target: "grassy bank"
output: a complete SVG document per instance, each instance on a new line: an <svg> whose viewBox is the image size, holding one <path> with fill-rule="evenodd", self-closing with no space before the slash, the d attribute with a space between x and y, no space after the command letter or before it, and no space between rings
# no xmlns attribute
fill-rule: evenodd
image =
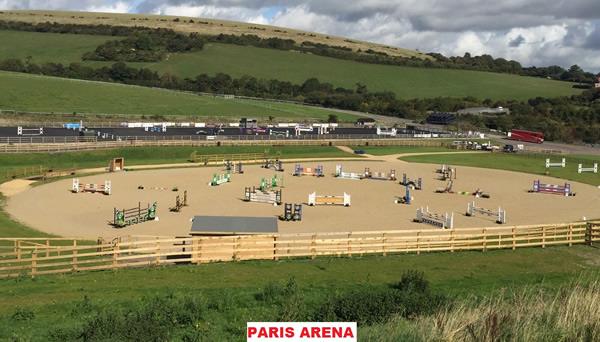
<svg viewBox="0 0 600 342"><path fill-rule="evenodd" d="M552 97L577 93L570 84L542 79L504 74L458 70L417 68L368 64L301 53L234 45L210 43L206 45L202 51L190 53L174 54L169 60L150 65L151 68L163 72L168 72L188 77L202 73L213 74L221 72L237 77L247 75L269 79L273 78L300 83L311 77L347 88L354 88L357 83L365 84L371 91L393 91L398 97L407 99L414 98L455 97L473 96L477 98L508 99L518 99L523 100L537 96Z"/></svg>
<svg viewBox="0 0 600 342"><path fill-rule="evenodd" d="M406 271L413 269L425 272L434 292L449 298L483 297L488 294L521 289L533 286L553 292L575 279L590 281L597 278L598 250L585 246L522 249L515 251L440 253L416 255L399 255L384 257L322 258L306 260L224 263L200 265L81 273L63 276L47 276L33 279L0 280L0 291L6 295L0 308L0 338L5 339L14 334L26 339L41 340L52 340L50 332L78 329L93 322L99 322L98 317L105 313L148 305L146 299L155 297L178 298L184 297L200 306L200 316L188 325L183 323L173 329L199 328L204 340L236 340L243 336L246 321L269 321L283 319L301 320L313 315L328 299L353 291L370 293L365 299L397 282ZM174 314L164 308L162 315Z"/></svg>
<svg viewBox="0 0 600 342"><path fill-rule="evenodd" d="M107 120L125 115L150 119L154 116L159 118L172 117L180 117L192 120L237 120L241 117L254 117L265 121L272 117L278 120L292 119L297 120L326 121L330 114L336 115L341 122L355 122L356 116L314 107L282 103L233 99L196 95L174 91L110 83L105 83L5 72L0 72L0 109L6 109L31 112L88 113L99 114Z"/></svg>
<svg viewBox="0 0 600 342"><path fill-rule="evenodd" d="M390 155L394 154L415 153L447 152L464 152L464 150L459 150L451 149L447 147L443 146L352 146L351 148L354 150L363 150L367 154L378 156Z"/></svg>
<svg viewBox="0 0 600 342"><path fill-rule="evenodd" d="M580 162L589 168L595 162L599 162L600 157L596 156L580 155L572 155L560 156L556 155L520 154L499 153L487 154L452 154L432 155L412 156L402 157L401 159L408 162L457 165L513 171L542 175L548 175L559 178L576 181L593 185L600 185L600 174L586 173L579 174L577 171L577 166ZM554 162L560 161L563 157L566 158L566 168L555 168L545 169L545 163L546 158L550 158Z"/></svg>
<svg viewBox="0 0 600 342"><path fill-rule="evenodd" d="M202 147L177 147L145 147L125 148L69 153L35 153L13 154L0 154L0 176L2 176L2 169L13 169L35 166L42 166L46 168L64 169L71 168L85 168L106 167L111 159L117 157L125 157L126 165L145 165L175 163L188 163L191 154L195 152L199 155L252 153L266 153L272 156L277 156L282 159L305 158L354 157L332 146L224 146Z"/></svg>
<svg viewBox="0 0 600 342"><path fill-rule="evenodd" d="M482 301L466 300L455 303L439 310L433 314L409 320L398 317L387 323L366 328L361 333L362 340L369 341L522 341L596 341L600 339L600 309L600 281L582 285L575 283L562 289L559 293L554 295L534 290L528 290L494 295Z"/></svg>

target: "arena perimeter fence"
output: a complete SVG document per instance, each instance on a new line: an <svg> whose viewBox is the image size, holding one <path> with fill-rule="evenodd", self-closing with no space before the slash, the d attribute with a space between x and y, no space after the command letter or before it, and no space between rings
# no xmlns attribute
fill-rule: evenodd
<svg viewBox="0 0 600 342"><path fill-rule="evenodd" d="M312 233L206 237L182 237L126 236L109 241L92 241L74 238L0 238L0 278L19 277L34 277L40 275L69 273L81 271L101 270L181 264L199 264L213 262L227 262L247 260L275 260L291 258L314 258L322 256L348 257L367 255L386 255L403 253L454 252L472 250L486 251L497 249L513 249L527 247L546 247L559 245L592 244L600 239L600 220L573 223L506 227L472 228L441 230L412 230Z"/></svg>
<svg viewBox="0 0 600 342"><path fill-rule="evenodd" d="M198 139L194 136L132 137L116 141L102 140L76 137L0 138L0 153L36 153L82 151L129 147L167 146L195 146L199 147L212 146L339 146L347 145L390 146L430 146L437 147L451 144L446 138L389 138L349 135L324 136L305 137L280 138L265 136L230 136L213 140Z"/></svg>

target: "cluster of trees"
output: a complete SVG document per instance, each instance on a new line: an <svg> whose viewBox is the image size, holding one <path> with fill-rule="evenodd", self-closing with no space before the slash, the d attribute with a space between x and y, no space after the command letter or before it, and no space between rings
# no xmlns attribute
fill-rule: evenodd
<svg viewBox="0 0 600 342"><path fill-rule="evenodd" d="M123 40L118 40L108 41L99 46L92 52L84 53L83 60L107 61L126 62L157 62L163 60L168 53L197 51L203 48L205 40L196 33L189 35L182 34L166 29L159 29L148 32L137 32Z"/></svg>
<svg viewBox="0 0 600 342"><path fill-rule="evenodd" d="M140 27L118 26L98 24L97 25L91 24L64 24L53 22L32 23L13 21L8 21L0 20L0 29L5 30L48 33L71 34L104 35L107 36L121 36L126 37L133 34L141 32L150 32L154 30L150 28Z"/></svg>
<svg viewBox="0 0 600 342"><path fill-rule="evenodd" d="M156 62L164 59L168 52L185 52L201 50L206 40L196 33L188 34L179 33L170 29L156 28L98 25L87 24L83 25L51 23L29 23L9 21L0 21L0 29L34 32L69 34L82 34L127 37L121 40L110 40L100 45L94 51L83 54L83 60L126 62Z"/></svg>
<svg viewBox="0 0 600 342"><path fill-rule="evenodd" d="M524 68L520 75L547 78L558 80L574 82L589 84L594 83L596 78L594 74L589 72L585 72L582 68L577 65L573 65L567 70L559 66L539 67L530 67Z"/></svg>
<svg viewBox="0 0 600 342"><path fill-rule="evenodd" d="M104 43L95 50L84 55L84 59L106 61L153 62L162 60L167 52L184 52L202 49L205 41L283 50L291 50L323 56L366 63L416 67L462 69L514 74L589 84L594 81L594 74L582 70L579 66L575 65L567 70L559 66L539 67L522 67L520 63L502 58L495 58L489 55L471 56L468 52L463 56L447 57L437 53L428 53L431 59L409 58L393 56L370 49L354 51L350 48L306 41L298 45L293 39L265 38L250 34L238 35L222 34L210 36L206 35L177 33L168 29L122 26L61 24L48 22L35 24L20 22L0 21L0 29L42 32L120 36L129 37L123 40Z"/></svg>
<svg viewBox="0 0 600 342"><path fill-rule="evenodd" d="M485 127L504 131L508 131L513 128L520 128L544 132L546 139L567 142L583 142L593 144L600 143L600 91L593 89L583 91L581 94L568 97L548 98L534 98L527 101L509 101L493 102L489 100L485 103L494 106L503 106L511 110L511 114L502 116L460 116L458 125L462 128L475 127Z"/></svg>
<svg viewBox="0 0 600 342"><path fill-rule="evenodd" d="M146 68L132 68L121 62L108 67L94 68L76 63L65 65L54 63L47 63L40 65L16 59L0 61L0 70L12 71L61 77L121 83L188 91L291 100L325 107L338 108L412 119L423 120L430 111L452 112L472 106L502 106L510 109L512 114L503 116L477 116L469 115L461 116L458 122L462 129L475 129L488 128L506 131L515 128L519 128L544 131L549 140L574 141L582 141L590 143L600 143L600 92L596 90L588 90L579 95L551 99L537 98L526 101L504 101L480 100L472 97L454 98L413 99L409 100L397 99L393 92L370 92L365 85L359 84L353 89L339 87L311 78L300 84L277 80L258 79L250 76L234 78L226 74L220 73L213 76L203 74L193 78L181 78L167 73L161 74Z"/></svg>

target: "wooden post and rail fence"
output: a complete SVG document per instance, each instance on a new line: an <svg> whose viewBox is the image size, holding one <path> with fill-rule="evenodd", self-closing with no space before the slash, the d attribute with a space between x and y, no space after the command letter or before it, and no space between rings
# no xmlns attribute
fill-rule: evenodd
<svg viewBox="0 0 600 342"><path fill-rule="evenodd" d="M316 146L412 146L435 147L450 146L451 141L446 138L432 138L428 139L422 138L382 138L378 137L366 138L353 137L349 135L334 138L294 139L259 139L254 136L246 137L242 139L199 140L192 137L174 137L152 140L145 137L135 137L118 141L63 141L59 140L49 141L44 140L36 141L4 142L0 136L0 153L39 153L84 151L134 147L180 146L203 147L226 146Z"/></svg>
<svg viewBox="0 0 600 342"><path fill-rule="evenodd" d="M259 235L208 237L183 237L129 236L118 238L112 241L57 238L0 238L0 278L67 273L79 271L102 270L185 263L199 263L251 260L279 260L285 258L314 258L322 256L389 255L401 253L450 252L473 250L482 252L498 249L514 249L528 247L572 246L578 244L592 245L596 241L600 241L600 220L562 224L480 228L378 231Z"/></svg>

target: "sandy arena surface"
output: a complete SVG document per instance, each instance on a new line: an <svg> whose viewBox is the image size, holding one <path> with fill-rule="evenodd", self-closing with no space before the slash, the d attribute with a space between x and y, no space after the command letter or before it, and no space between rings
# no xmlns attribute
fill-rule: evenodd
<svg viewBox="0 0 600 342"><path fill-rule="evenodd" d="M20 179L17 179L0 184L0 191L3 195L8 197L13 196L21 192L25 191L29 189L31 184L35 183L35 181Z"/></svg>
<svg viewBox="0 0 600 342"><path fill-rule="evenodd" d="M113 192L111 196L89 193L71 193L71 178L35 187L14 194L8 199L7 212L17 220L37 229L62 236L95 238L101 236L106 238L122 235L188 235L191 224L190 219L196 215L250 216L276 216L282 214L284 208L261 203L242 202L244 187L258 185L260 178L275 175L275 171L244 165L245 174L234 174L231 182L214 188L207 185L212 173L221 172L221 167L133 171L84 177L80 181L87 183L103 183L106 178L112 180ZM332 175L338 162L324 162L326 176L321 178L307 176L292 177L293 164L285 164L284 180L283 201L291 203L305 203L309 192L326 195L340 195L346 192L352 195L352 207L330 206L304 207L303 222L279 222L280 233L339 231L393 230L398 229L437 229L432 226L412 222L417 208L427 206L434 212L442 213L447 211L455 213L455 228L494 226L493 218L481 216L469 217L464 216L467 204L474 196L454 194L436 194L434 189L445 186L445 182L437 180L436 165L406 163L389 157L385 162L373 162L362 160L341 162L347 172L362 172L367 166L373 171L386 172L395 169L399 179L404 171L412 178L423 177L424 190L411 192L414 200L412 205L394 204L395 197L404 195L404 187L393 181L337 179ZM577 196L572 197L526 192L538 176L505 171L458 167L454 191L472 191L479 188L491 194L491 199L475 199L478 206L493 209L501 206L507 210L508 225L554 223L600 217L600 190L593 186L571 182ZM134 208L140 201L143 205L158 201L158 220L117 229L109 224L113 215L113 208ZM181 194L187 189L189 206L178 213L171 213L168 208L174 205L176 193L170 190L176 186ZM543 183L564 184L563 180L540 176ZM304 166L313 167L317 163L309 162ZM143 185L146 190L138 190L138 185Z"/></svg>

